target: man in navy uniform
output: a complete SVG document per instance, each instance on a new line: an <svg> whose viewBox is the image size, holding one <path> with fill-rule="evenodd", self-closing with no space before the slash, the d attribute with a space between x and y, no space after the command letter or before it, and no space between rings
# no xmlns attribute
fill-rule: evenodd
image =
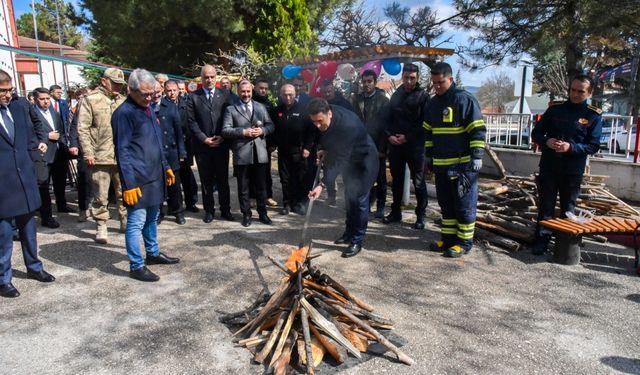
<svg viewBox="0 0 640 375"><path fill-rule="evenodd" d="M447 257L459 257L470 251L473 245L478 189L477 185L478 173L482 166L482 159L484 152L486 129L478 101L468 92L457 88L453 79L451 65L444 63L437 63L431 69L431 80L436 94L426 106L424 124L426 165L435 172L437 198L442 213L441 239L430 245L430 250L443 252Z"/></svg>
<svg viewBox="0 0 640 375"><path fill-rule="evenodd" d="M539 166L540 170L538 178L538 221L554 217L556 198L559 192L560 198L560 215L565 218L565 213L574 211L585 168L587 156L595 154L599 149L602 127L601 109L587 104L587 99L591 97L594 83L590 77L585 75L578 75L572 79L569 94L569 100L562 102L553 102L532 131L532 137L535 143L541 146L542 150ZM550 238L551 232L538 224L536 231L536 239L531 253L537 255L545 254Z"/></svg>
<svg viewBox="0 0 640 375"><path fill-rule="evenodd" d="M335 243L349 243L348 248L343 251L342 257L349 257L357 255L361 250L368 223L369 203L369 195L371 187L376 179L378 171L378 151L367 130L355 113L338 106L330 105L324 98L314 98L308 105L307 110L313 124L320 132L319 142L321 151L317 157L324 162L324 172L323 181L334 181L338 174L343 174L346 213L347 214L345 232ZM309 198L314 199L318 198L324 188L324 182L319 185L309 192Z"/></svg>
<svg viewBox="0 0 640 375"><path fill-rule="evenodd" d="M127 221L125 233L125 244L130 262L130 277L142 281L158 281L159 277L148 269L145 265L160 264L174 264L179 262L178 258L170 257L160 251L157 240L157 220L160 206L165 199L165 182L169 187L175 183L175 176L164 157L162 137L162 129L155 114L149 107L155 92L156 79L145 69L136 69L131 74L128 81L129 94L125 102L116 109L112 116L112 123L115 152L123 193L123 199L127 209ZM143 236L147 259L142 258L140 245Z"/></svg>
<svg viewBox="0 0 640 375"><path fill-rule="evenodd" d="M11 75L0 69L0 175L5 180L0 186L0 297L18 297L20 293L12 284L12 272L11 261L13 246L13 234L12 221L14 220L19 232L19 236L28 277L43 282L52 282L56 279L44 270L42 264L37 255L37 248L36 227L34 213L41 204L35 169L29 152L34 130L32 126L28 109L17 101L11 102L12 88ZM45 153L48 146L43 142L39 142L37 147L40 152Z"/></svg>

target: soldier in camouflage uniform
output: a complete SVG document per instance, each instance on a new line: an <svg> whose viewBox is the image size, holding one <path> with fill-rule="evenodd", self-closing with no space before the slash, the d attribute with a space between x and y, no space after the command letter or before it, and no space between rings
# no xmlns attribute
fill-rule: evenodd
<svg viewBox="0 0 640 375"><path fill-rule="evenodd" d="M96 222L97 228L95 242L106 244L108 239L106 222L109 218L108 205L108 194L111 181L113 181L119 214L121 233L126 229L126 210L122 203L122 190L115 157L111 121L112 114L115 110L125 99L120 93L122 85L126 84L123 73L120 69L110 68L105 70L99 87L87 95L82 102L78 116L78 128L79 138L84 154L84 158L91 172L93 199L91 213Z"/></svg>

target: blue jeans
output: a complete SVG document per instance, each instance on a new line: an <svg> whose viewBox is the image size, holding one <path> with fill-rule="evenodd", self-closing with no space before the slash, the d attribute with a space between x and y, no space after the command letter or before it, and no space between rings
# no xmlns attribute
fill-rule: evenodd
<svg viewBox="0 0 640 375"><path fill-rule="evenodd" d="M155 206L145 208L127 208L127 224L125 234L125 243L130 263L130 270L133 271L142 268L145 264L141 251L140 244L141 236L143 240L147 256L159 256L159 247L157 241L157 220L159 213L159 207Z"/></svg>

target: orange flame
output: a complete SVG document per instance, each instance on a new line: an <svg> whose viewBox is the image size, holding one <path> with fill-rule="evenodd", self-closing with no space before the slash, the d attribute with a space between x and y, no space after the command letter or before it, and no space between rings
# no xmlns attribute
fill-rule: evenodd
<svg viewBox="0 0 640 375"><path fill-rule="evenodd" d="M293 250L285 262L285 266L291 271L296 272L297 268L296 263L303 263L306 259L308 255L309 251L309 246L303 246L303 247Z"/></svg>

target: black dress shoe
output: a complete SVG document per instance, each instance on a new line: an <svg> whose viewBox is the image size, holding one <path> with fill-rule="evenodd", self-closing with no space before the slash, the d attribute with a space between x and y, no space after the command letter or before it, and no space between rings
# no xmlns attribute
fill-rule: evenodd
<svg viewBox="0 0 640 375"><path fill-rule="evenodd" d="M292 212L293 212L299 215L303 216L306 214L306 210L304 206L300 204L299 204L294 207L293 206Z"/></svg>
<svg viewBox="0 0 640 375"><path fill-rule="evenodd" d="M244 227L248 227L250 226L252 222L251 217L250 215L244 215L242 221L241 225Z"/></svg>
<svg viewBox="0 0 640 375"><path fill-rule="evenodd" d="M186 222L184 215L180 214L178 215L176 215L175 222L180 225L184 225Z"/></svg>
<svg viewBox="0 0 640 375"><path fill-rule="evenodd" d="M40 282L46 282L44 283L52 282L56 280L55 277L44 270L42 270L38 272L27 270L27 277L33 279L34 279Z"/></svg>
<svg viewBox="0 0 640 375"><path fill-rule="evenodd" d="M14 287L12 283L7 283L9 284L0 284L0 296L10 298L14 298L19 296L20 294L18 290Z"/></svg>
<svg viewBox="0 0 640 375"><path fill-rule="evenodd" d="M42 226L55 229L56 228L60 227L60 224L54 218L50 218L50 219L43 220L41 224L42 224Z"/></svg>
<svg viewBox="0 0 640 375"><path fill-rule="evenodd" d="M178 258L168 256L164 253L160 252L158 256L147 256L145 262L147 265L168 264L176 264L180 262L180 259Z"/></svg>
<svg viewBox="0 0 640 375"><path fill-rule="evenodd" d="M135 270L130 271L129 276L134 279L145 282L154 282L159 280L161 278L152 272L145 266L142 267L142 268Z"/></svg>
<svg viewBox="0 0 640 375"><path fill-rule="evenodd" d="M384 224L388 224L394 222L400 222L402 219L402 215L398 213L393 213L393 212L388 215L384 217L382 221Z"/></svg>
<svg viewBox="0 0 640 375"><path fill-rule="evenodd" d="M199 212L198 206L197 208L194 204L193 206L191 206L187 207L187 210L191 212L195 213Z"/></svg>
<svg viewBox="0 0 640 375"><path fill-rule="evenodd" d="M266 225L270 225L272 224L272 220L270 219L266 213L262 213L264 214L259 214L259 221L262 223Z"/></svg>
<svg viewBox="0 0 640 375"><path fill-rule="evenodd" d="M342 257L346 258L355 256L356 255L362 250L362 245L360 244L356 244L352 243L347 249L343 251Z"/></svg>
<svg viewBox="0 0 640 375"><path fill-rule="evenodd" d="M161 224L161 223L164 219L165 215L164 214L160 214L157 219L157 223L158 225Z"/></svg>
<svg viewBox="0 0 640 375"><path fill-rule="evenodd" d="M340 237L334 241L334 244L345 244L350 242L351 238L347 233L343 233L341 237Z"/></svg>
<svg viewBox="0 0 640 375"><path fill-rule="evenodd" d="M65 205L66 206L59 206L57 210L57 212L62 213L68 213L75 212L75 210Z"/></svg>
<svg viewBox="0 0 640 375"><path fill-rule="evenodd" d="M232 212L222 212L221 214L221 218L225 219L227 221L234 221L234 216L230 213Z"/></svg>
<svg viewBox="0 0 640 375"><path fill-rule="evenodd" d="M289 212L289 208L286 204L279 212L280 215L288 215L290 211Z"/></svg>
<svg viewBox="0 0 640 375"><path fill-rule="evenodd" d="M424 220L422 218L418 218L415 223L413 227L416 229L421 230L425 228Z"/></svg>
<svg viewBox="0 0 640 375"><path fill-rule="evenodd" d="M214 214L209 212L207 212L204 217L203 220L205 223L209 223L213 221L214 218Z"/></svg>

